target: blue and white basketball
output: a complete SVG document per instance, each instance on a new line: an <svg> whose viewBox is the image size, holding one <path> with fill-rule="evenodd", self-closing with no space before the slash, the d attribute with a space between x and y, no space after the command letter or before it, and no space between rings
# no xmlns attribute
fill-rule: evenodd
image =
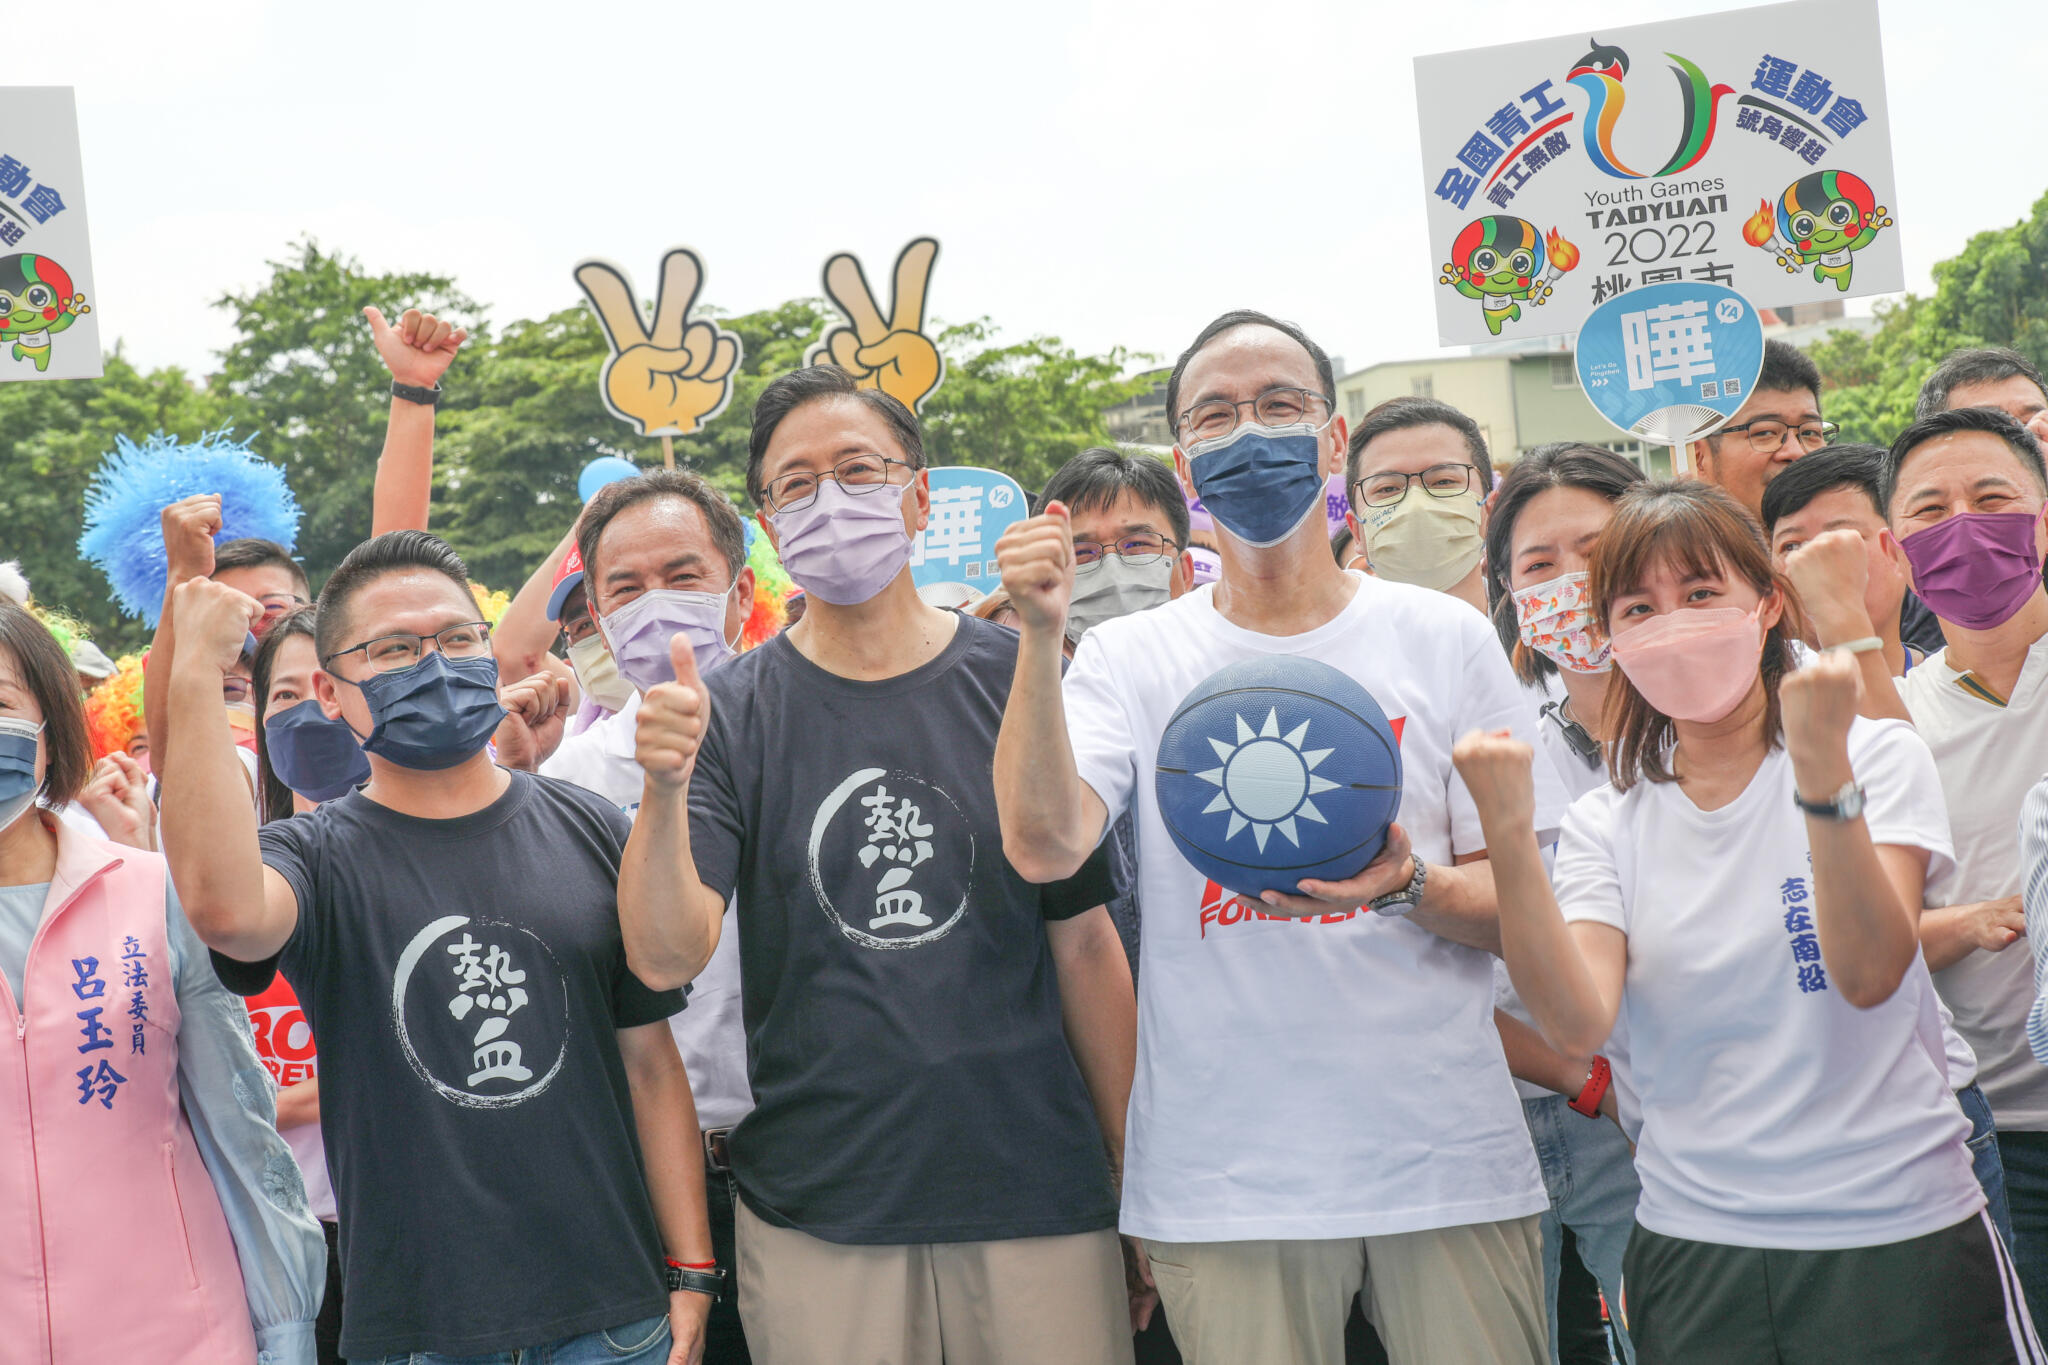
<svg viewBox="0 0 2048 1365"><path fill-rule="evenodd" d="M1178 850L1198 871L1232 892L1252 898L1269 889L1294 894L1301 879L1344 880L1359 873L1380 851L1400 803L1402 774L1397 738L1379 703L1358 682L1328 665L1302 658L1268 657L1235 663L1211 675L1187 695L1164 730L1156 759L1156 793L1165 825Z"/></svg>

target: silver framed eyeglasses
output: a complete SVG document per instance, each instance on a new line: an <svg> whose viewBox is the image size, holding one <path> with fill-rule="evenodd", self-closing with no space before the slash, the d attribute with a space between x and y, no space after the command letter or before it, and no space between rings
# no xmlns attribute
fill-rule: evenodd
<svg viewBox="0 0 2048 1365"><path fill-rule="evenodd" d="M1128 565L1135 567L1153 564L1176 553L1180 547L1170 538L1153 533L1138 533L1112 543L1078 539L1073 542L1077 574L1084 574L1097 567L1110 555L1114 555Z"/></svg>
<svg viewBox="0 0 2048 1365"><path fill-rule="evenodd" d="M1286 426L1319 419L1329 412L1329 400L1320 392L1292 386L1275 386L1248 400L1209 399L1193 405L1179 415L1175 433L1181 441L1189 443L1213 439L1230 434L1240 423L1242 410L1250 408L1256 421L1265 426Z"/></svg>
<svg viewBox="0 0 2048 1365"><path fill-rule="evenodd" d="M851 494L866 495L884 487L908 482L907 478L900 481L891 476L895 468L910 472L911 466L907 462L877 455L858 455L842 460L822 476L809 471L794 471L770 481L764 489L764 502L768 511L778 513L799 510L814 501L824 479L831 479Z"/></svg>

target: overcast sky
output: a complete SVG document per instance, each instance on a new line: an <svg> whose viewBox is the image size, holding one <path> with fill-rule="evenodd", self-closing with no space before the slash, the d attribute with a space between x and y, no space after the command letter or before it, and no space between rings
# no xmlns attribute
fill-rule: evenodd
<svg viewBox="0 0 2048 1365"><path fill-rule="evenodd" d="M76 85L102 327L137 363L207 370L230 333L211 299L256 284L297 235L358 256L369 270L447 272L501 324L577 302L571 267L588 254L615 258L646 286L666 245L694 245L706 263L705 300L741 312L817 291L820 264L835 249L859 253L879 291L899 246L920 233L942 240L929 306L941 320L990 315L1009 337L1048 332L1089 351L1120 345L1169 357L1215 312L1250 305L1298 320L1352 367L1436 350L1410 59L1419 54L1725 9L1648 0L1389 4L1359 0L1036 0L1030 4L677 3L389 0L65 0L42 20L64 36L9 69L10 82ZM1973 231L2017 220L2048 186L2042 127L2048 52L2036 0L1885 0L1882 10L1906 278L1919 291Z"/></svg>

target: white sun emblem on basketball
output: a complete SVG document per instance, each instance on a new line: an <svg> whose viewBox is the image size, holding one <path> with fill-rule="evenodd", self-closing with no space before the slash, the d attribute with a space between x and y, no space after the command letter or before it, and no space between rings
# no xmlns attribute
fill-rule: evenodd
<svg viewBox="0 0 2048 1365"><path fill-rule="evenodd" d="M1257 733L1240 714L1236 718L1237 742L1233 745L1212 736L1207 737L1222 765L1195 775L1221 789L1202 813L1230 813L1226 841L1248 826L1261 853L1274 829L1299 848L1296 819L1328 823L1311 798L1340 784L1317 776L1313 772L1335 749L1302 749L1310 724L1306 720L1283 737L1280 733L1276 710L1271 710Z"/></svg>

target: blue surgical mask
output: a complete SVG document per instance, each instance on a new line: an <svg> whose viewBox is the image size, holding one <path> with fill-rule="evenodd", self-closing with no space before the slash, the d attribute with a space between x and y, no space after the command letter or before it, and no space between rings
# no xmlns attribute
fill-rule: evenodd
<svg viewBox="0 0 2048 1365"><path fill-rule="evenodd" d="M0 719L0 830L9 827L34 804L39 785L36 773L39 734L43 728L40 723L14 718Z"/></svg>
<svg viewBox="0 0 2048 1365"><path fill-rule="evenodd" d="M326 717L317 703L309 700L267 714L264 725L264 755L280 781L292 791L312 801L326 801L338 798L370 779L370 766L360 742L344 720Z"/></svg>
<svg viewBox="0 0 2048 1365"><path fill-rule="evenodd" d="M361 689L373 720L371 734L360 742L365 751L407 769L433 771L457 766L484 749L506 712L497 699L497 660L489 655L452 660L436 650L408 668L377 674L361 682L339 679Z"/></svg>
<svg viewBox="0 0 2048 1365"><path fill-rule="evenodd" d="M1276 428L1247 422L1226 435L1197 443L1186 450L1195 491L1219 527L1245 546L1261 548L1277 545L1294 533L1323 503L1325 479L1320 471L1320 427L1302 423Z"/></svg>

